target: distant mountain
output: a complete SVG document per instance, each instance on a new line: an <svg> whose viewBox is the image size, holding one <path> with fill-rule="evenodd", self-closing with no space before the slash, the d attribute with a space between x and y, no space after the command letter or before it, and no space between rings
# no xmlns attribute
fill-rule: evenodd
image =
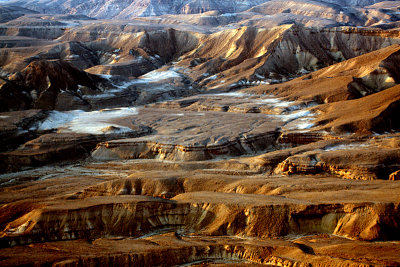
<svg viewBox="0 0 400 267"><path fill-rule="evenodd" d="M97 18L118 18L123 19L138 16L146 17L147 16L155 16L169 14L189 14L202 13L214 10L224 13L240 12L248 9L258 4L265 2L265 0L234 0L230 1L214 0L109 0L30 0L22 1L20 0L10 1L10 4L17 5L43 13L66 14L82 14Z"/></svg>
<svg viewBox="0 0 400 267"><path fill-rule="evenodd" d="M96 18L107 19L113 18L124 19L128 19L134 17L138 17L156 16L170 14L193 14L204 13L210 11L217 11L221 13L233 13L245 11L253 7L271 1L267 0L232 0L228 1L224 0L24 0L10 0L7 5L16 5L42 13L55 14L81 14ZM330 0L308 1L298 1L307 4L307 2L318 2L336 4L345 7L362 7L384 1L374 0Z"/></svg>
<svg viewBox="0 0 400 267"><path fill-rule="evenodd" d="M37 12L23 8L18 7L14 6L0 6L0 23L6 22L17 18L27 14L33 14L37 13ZM0 4L4 4L4 2L0 2Z"/></svg>
<svg viewBox="0 0 400 267"><path fill-rule="evenodd" d="M351 6L362 7L367 6L380 2L389 2L391 1L373 0L323 0L318 2L324 2L328 3L337 4L343 6Z"/></svg>

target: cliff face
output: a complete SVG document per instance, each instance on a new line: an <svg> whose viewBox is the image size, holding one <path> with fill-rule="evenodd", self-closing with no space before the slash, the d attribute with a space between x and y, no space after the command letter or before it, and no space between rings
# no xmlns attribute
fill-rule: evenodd
<svg viewBox="0 0 400 267"><path fill-rule="evenodd" d="M23 265L80 266L84 265L137 266L217 265L230 266L266 265L281 266L400 266L400 209L400 120L400 46L399 31L357 27L309 28L293 22L275 27L256 27L269 19L276 25L287 19L300 18L305 22L316 15L327 23L365 23L395 13L396 7L381 3L375 7L346 7L314 1L268 1L249 12L223 14L213 11L196 15L170 15L128 20L94 20L74 15L27 15L0 25L0 180L0 266ZM120 5L143 12L163 12L162 8L177 5L177 1L139 2L118 1ZM187 7L172 12L201 12L219 3L221 10L228 4L215 1L181 1ZM96 12L100 14L120 14L105 2ZM69 5L85 8L95 2L67 1ZM246 9L249 3L236 1ZM192 25L201 20L203 25ZM241 23L252 26L238 27Z"/></svg>
<svg viewBox="0 0 400 267"><path fill-rule="evenodd" d="M269 29L261 30L251 27L244 27L239 29L222 31L205 37L201 40L198 48L185 55L181 64L190 61L194 75L207 73L211 75L217 75L217 79L206 81L209 87L217 86L221 79L229 83L264 82L277 82L326 67L332 64L356 57L370 51L400 43L400 39L397 32L389 33L379 30L366 30L348 27L329 29L310 29L295 25L287 25ZM207 77L199 77L198 79L205 81ZM312 42L306 40L313 40Z"/></svg>
<svg viewBox="0 0 400 267"><path fill-rule="evenodd" d="M79 70L68 63L63 61L34 61L21 71L12 75L6 83L2 85L1 100L3 109L14 110L21 109L13 103L13 93L24 95L27 100L27 104L30 108L49 109L69 109L73 106L83 109L88 109L90 105L81 98L77 92L79 89L84 87L92 91L101 91L107 86L108 82L103 79ZM57 103L60 98L64 98L62 103Z"/></svg>

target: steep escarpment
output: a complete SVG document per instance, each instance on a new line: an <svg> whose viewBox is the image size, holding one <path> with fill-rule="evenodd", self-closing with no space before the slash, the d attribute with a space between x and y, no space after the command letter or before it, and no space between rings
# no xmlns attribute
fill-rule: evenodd
<svg viewBox="0 0 400 267"><path fill-rule="evenodd" d="M46 255L42 249L61 245L64 249L56 251L69 251L69 255L54 254L50 257L43 257L37 262L62 261L74 262L79 253L72 248L81 242L82 238L87 240L79 247L91 252L91 256L79 259L83 262L89 261L108 262L111 258L109 248L115 248L120 258L112 257L113 261L127 262L128 258L138 263L148 264L160 250L172 253L175 242L180 252L173 258L179 262L190 262L194 254L182 251L183 246L206 246L206 250L196 249L196 259L219 259L225 263L233 259L254 262L286 263L315 263L327 261L330 255L341 255L335 264L356 262L397 263L396 256L391 253L396 247L397 242L364 242L368 240L390 240L398 238L397 220L398 204L386 203L392 201L397 203L392 194L398 190L398 185L374 181L350 182L327 177L270 177L241 173L216 173L216 169L206 172L205 165L217 162L181 163L153 161L132 161L127 164L120 161L88 165L81 170L65 169L71 173L60 173L58 178L40 180L24 186L7 187L1 190L0 199L15 204L2 206L1 226L2 230L1 243L3 247L1 253L12 255L23 249L27 254L35 252ZM359 259L345 250L350 246L358 251L368 249L368 259ZM86 176L85 182L75 175L83 173L83 169L97 173L98 177ZM235 252L219 252L219 243L226 250ZM231 242L236 245L245 242L236 249L231 248ZM368 189L370 194L364 195L357 193ZM60 181L68 181L68 186L60 186ZM102 244L108 244L109 249L99 248ZM124 178L119 177L124 173L131 176ZM13 256L3 262L13 262ZM31 205L25 204L29 199L33 200ZM107 181L99 183L100 176ZM47 174L44 169L38 176ZM122 248L129 244L129 251ZM329 246L334 246L335 250L329 250Z"/></svg>
<svg viewBox="0 0 400 267"><path fill-rule="evenodd" d="M104 46L109 49L120 49L119 53L123 56L129 55L129 49L142 49L151 55L157 54L166 60L179 56L184 53L193 49L197 44L197 40L196 33L188 31L177 30L163 26L158 27L147 25L121 23L109 24L96 23L85 25L81 27L69 29L60 39L66 41L95 42L89 46L98 48L99 50L105 50L104 47L101 49L100 45Z"/></svg>
<svg viewBox="0 0 400 267"><path fill-rule="evenodd" d="M278 85L263 85L247 91L252 92L270 92L291 99L301 99L318 103L327 103L312 109L320 115L316 121L317 129L328 129L335 132L384 132L398 129L399 123L394 115L398 110L398 83L399 77L395 66L398 62L399 45L395 45L339 63L285 83Z"/></svg>
<svg viewBox="0 0 400 267"><path fill-rule="evenodd" d="M86 109L87 104L77 93L79 86L87 88L89 90L100 90L99 87L104 88L101 84L106 84L107 81L99 77L85 73L75 68L67 62L61 61L34 61L22 71L11 76L1 88L1 98L3 111L17 110L21 108L26 109L32 108L51 109L69 109L71 104ZM13 94L21 94L25 99L26 107L13 103L14 99ZM65 100L59 103L62 96ZM65 103L67 101L72 104Z"/></svg>
<svg viewBox="0 0 400 267"><path fill-rule="evenodd" d="M55 205L34 210L6 225L2 233L2 240L3 246L12 246L39 242L43 240L71 240L83 238L95 239L105 236L138 236L159 230L170 229L186 232L191 231L208 235L233 235L267 237L283 236L289 234L296 234L304 232L337 234L345 237L369 240L388 238L398 238L398 232L392 232L396 226L398 208L391 205L363 205L361 208L354 204L344 205L318 205L318 206L287 203L278 204L279 197L262 197L203 192L182 194L173 199L177 201L159 200L136 196L120 196L118 202L112 201L111 197L101 197L88 199L82 204L74 200L74 209L68 208L68 201L61 205ZM199 202L199 198L212 197L214 201L207 203ZM385 225L378 226L378 221L385 222ZM89 206L92 201L96 206ZM231 201L230 205L225 201Z"/></svg>
<svg viewBox="0 0 400 267"><path fill-rule="evenodd" d="M17 253L35 261L48 264L69 265L105 264L112 265L165 265L188 264L195 265L204 264L243 265L260 265L264 264L288 266L293 265L323 264L328 261L334 265L344 265L357 266L361 262L365 264L384 264L393 265L397 264L396 258L390 256L391 251L397 253L397 250L383 243L353 242L338 238L324 235L309 237L304 237L298 240L271 240L259 242L234 238L230 239L214 237L180 237L173 234L166 234L149 238L142 240L125 240L105 239L97 240L92 244L82 241L51 242L51 248L57 250L49 252L49 248L38 245L33 245L19 248L5 249L4 253ZM75 247L80 247L83 252L75 254L73 259L68 259ZM8 265L12 265L16 262L12 257L3 262ZM365 248L364 256L360 256L353 251L358 250ZM29 260L21 260L17 263L29 263ZM346 258L337 257L346 253ZM111 259L108 255L113 254ZM164 248L167 244L168 250Z"/></svg>
<svg viewBox="0 0 400 267"><path fill-rule="evenodd" d="M380 30L370 30L351 28L317 29L304 28L300 26L282 26L274 29L260 30L250 27L246 27L236 30L226 30L209 36L174 30L159 30L142 28L126 24L122 25L91 25L69 30L62 36L60 40L94 42L88 45L88 51L95 50L97 63L92 60L91 66L99 64L109 68L134 68L134 62L142 64L146 62L144 72L132 76L137 76L179 57L187 53L183 58L189 61L194 70L212 74L221 72L224 77L240 72L246 72L244 77L251 80L282 79L282 74L286 78L306 71L310 71L378 49L398 42L398 37L396 33L384 33ZM312 38L312 43L303 41ZM147 61L138 60L142 57ZM73 62L80 67L83 65ZM351 47L357 47L356 51ZM138 65L138 69L143 68Z"/></svg>
<svg viewBox="0 0 400 267"><path fill-rule="evenodd" d="M342 131L350 131L354 132L361 131L377 132L381 133L393 130L398 131L400 124L400 122L395 114L399 113L400 86L397 85L389 89L360 99L338 102L321 106L319 110L322 114L318 122L326 127L331 127L332 130Z"/></svg>
<svg viewBox="0 0 400 267"><path fill-rule="evenodd" d="M1 51L4 70L10 72L20 70L33 60L51 60L61 58L80 69L86 69L90 73L136 77L142 75L172 61L176 61L178 68L185 68L184 74L206 88L233 88L256 83L274 83L281 82L344 60L350 59L358 56L399 42L398 33L379 30L349 28L319 29L306 28L296 25L286 25L270 29L259 29L252 27L245 27L233 30L227 30L208 35L170 29L166 30L142 30L130 25L107 25L95 24L68 30L60 39L64 43L40 48L19 49L13 48ZM383 77L382 70L378 69L373 74L378 79ZM354 80L354 90L364 90L358 88L359 80ZM20 55L21 59L11 60L15 54ZM368 80L374 80L366 77L361 82ZM310 39L314 42L304 42ZM396 69L391 67L392 72Z"/></svg>
<svg viewBox="0 0 400 267"><path fill-rule="evenodd" d="M400 149L399 92L399 35L397 30L381 30L396 20L396 8L388 4L364 7L377 1L352 1L340 6L330 2L290 0L251 3L238 1L231 7L236 13L223 14L226 4L221 3L220 10L194 15L172 15L135 18L129 21L97 20L75 15L27 15L0 25L4 29L0 38L0 91L2 110L0 117L0 265L35 265L80 266L84 265L191 266L205 265L344 266L399 266ZM144 15L165 11L164 7L173 4L176 9L168 12L201 12L213 8L216 3L207 1L175 2L150 2L140 7L127 1L118 2L122 10L109 10L114 1L97 3L96 15L128 16L127 11L134 9ZM373 25L374 28L349 27L309 28L300 24L313 25ZM75 2L78 13L88 9L89 2ZM262 4L247 12L236 12L255 4ZM47 4L49 8L63 8L53 2Z"/></svg>
<svg viewBox="0 0 400 267"><path fill-rule="evenodd" d="M281 82L306 73L320 69L338 62L356 57L362 54L382 48L400 42L396 33L384 33L380 30L365 30L353 28L315 29L306 28L296 25L288 25L269 29L258 29L250 27L244 27L239 29L222 31L208 36L201 41L202 45L184 56L180 66L190 66L192 75L205 84L210 88L220 88L221 81L233 87L237 85L246 85L247 81L273 83ZM313 42L305 42L311 38Z"/></svg>
<svg viewBox="0 0 400 267"><path fill-rule="evenodd" d="M398 60L399 45L394 45L389 47L372 52L322 69L289 82L270 86L267 85L249 90L254 92L265 90L264 92L270 90L281 96L296 99L302 99L306 101L314 101L328 103L343 100L359 98L385 90L394 86L398 83L399 75L395 66L398 64Z"/></svg>
<svg viewBox="0 0 400 267"><path fill-rule="evenodd" d="M5 49L1 49L0 58L3 72L9 75L22 70L34 61L43 60L63 60L68 62L77 68L82 70L93 66L99 64L100 59L93 50L89 48L79 41L65 42L63 43L34 38L22 38L16 43L14 48L6 43L15 41L16 37L4 37Z"/></svg>

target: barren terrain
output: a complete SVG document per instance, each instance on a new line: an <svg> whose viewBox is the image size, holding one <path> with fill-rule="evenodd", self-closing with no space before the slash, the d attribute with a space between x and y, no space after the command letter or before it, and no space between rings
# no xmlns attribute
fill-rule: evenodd
<svg viewBox="0 0 400 267"><path fill-rule="evenodd" d="M400 34L397 23L399 1L357 1L350 11L328 1L260 1L256 6L242 6L235 14L221 11L194 12L198 6L191 3L186 11L147 17L131 17L122 12L111 20L90 18L80 14L50 15L15 7L1 7L0 50L0 266L46 265L63 266L102 265L173 266L400 266Z"/></svg>

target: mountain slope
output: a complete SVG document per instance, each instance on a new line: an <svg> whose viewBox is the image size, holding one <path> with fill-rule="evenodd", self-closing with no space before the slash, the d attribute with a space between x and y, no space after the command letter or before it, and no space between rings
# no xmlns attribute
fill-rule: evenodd
<svg viewBox="0 0 400 267"><path fill-rule="evenodd" d="M50 1L46 0L34 1L22 1L18 0L10 2L13 4L18 4L30 9L45 13L70 14L82 14L98 18L118 18L122 19L139 16L153 16L167 14L184 14L203 13L212 10L217 10L224 13L235 12L240 12L248 9L258 4L265 2L265 0L257 0L253 1L243 0L224 1L198 0L147 0L143 1L135 0L113 0L109 1L101 0L91 0L87 1L79 0L62 0Z"/></svg>
<svg viewBox="0 0 400 267"><path fill-rule="evenodd" d="M98 18L114 18L125 19L140 16L156 16L168 14L192 14L203 13L209 11L217 11L223 13L232 13L245 11L257 5L268 2L268 0L234 0L230 1L212 0L121 0L113 0L109 1L101 0L91 0L87 1L79 0L57 0L53 1L45 0L27 0L25 1L17 0L9 2L14 5L17 5L43 13L70 14L82 14ZM316 2L336 4L343 7L347 7L354 6L361 7L374 4L382 1L372 0L336 1L328 0L321 1ZM298 1L302 4L309 5L304 2L314 2L312 1Z"/></svg>
<svg viewBox="0 0 400 267"><path fill-rule="evenodd" d="M23 16L26 14L34 14L37 12L30 10L14 6L7 7L5 6L0 6L0 23L2 23L10 21L22 16Z"/></svg>

